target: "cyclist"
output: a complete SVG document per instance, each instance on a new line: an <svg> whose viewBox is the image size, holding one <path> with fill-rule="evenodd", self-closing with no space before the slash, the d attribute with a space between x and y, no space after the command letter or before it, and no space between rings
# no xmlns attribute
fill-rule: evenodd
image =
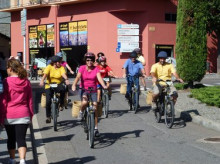
<svg viewBox="0 0 220 164"><path fill-rule="evenodd" d="M162 88L165 84L164 82L160 82L160 85L156 85L156 81L159 79L166 81L167 80L171 80L172 73L176 78L176 79L182 83L184 82L179 76L174 68L172 64L170 64L165 61L167 57L167 53L164 51L160 51L158 54L159 62L156 63L152 65L151 70L150 72L152 76L153 88L153 94L152 109L155 110L156 110L156 103L155 103L158 97L162 90ZM176 89L174 86L171 86L171 93L173 94L174 102L175 102L178 96Z"/></svg>
<svg viewBox="0 0 220 164"><path fill-rule="evenodd" d="M98 54L97 52L97 56L96 63L94 64L98 65L99 63L99 57L104 56L105 56L103 52L99 52Z"/></svg>
<svg viewBox="0 0 220 164"><path fill-rule="evenodd" d="M53 94L53 92L50 88L50 86L49 84L53 83L57 83L59 87L55 88L55 91L60 93L60 110L63 110L64 105L65 89L64 85L62 85L63 77L65 80L66 85L69 85L69 81L67 77L66 72L63 66L61 66L61 64L62 58L61 58L58 56L53 56L51 59L51 64L50 64L45 68L43 77L42 78L40 82L40 86L43 86L44 84L44 80L47 79L46 82L45 88L46 96L46 114L47 120L46 118L46 123L50 123L51 121L51 98Z"/></svg>
<svg viewBox="0 0 220 164"><path fill-rule="evenodd" d="M106 85L107 85L109 93L109 99L111 99L111 95L110 92L111 94L110 81L111 83L109 76L107 75L110 75L115 78L117 78L117 76L115 76L112 70L106 63L106 58L105 56L101 56L101 58L100 56L98 60L99 64L97 66L100 71L101 77L104 78L109 78L109 81L106 81ZM97 93L98 99L97 97L98 101L99 103L100 101L100 99L101 91L102 90L98 89ZM101 87L99 83L97 87L99 88Z"/></svg>
<svg viewBox="0 0 220 164"><path fill-rule="evenodd" d="M80 87L86 89L90 88L91 86L94 90L92 93L91 97L93 102L93 105L95 109L95 136L97 137L99 136L98 125L98 121L97 102L97 82L99 82L105 90L107 87L104 83L103 79L101 77L99 69L95 66L94 65L95 59L95 55L91 52L87 52L84 57L84 59L86 63L86 65L84 65L80 66L78 73L74 82L73 81L72 90L74 91L76 90L76 86L80 78L81 80ZM88 97L87 92L86 92L82 89L80 89L80 92L79 92L82 104L81 107L78 118L79 121L82 121L83 115L83 111L85 110L88 103Z"/></svg>
<svg viewBox="0 0 220 164"><path fill-rule="evenodd" d="M144 67L146 64L146 62L143 56L140 48L137 48L133 50L137 53L138 58L137 56L137 60L141 62ZM144 87L144 91L146 91L146 84L145 79L141 72L140 73L140 79L142 83L142 84Z"/></svg>
<svg viewBox="0 0 220 164"><path fill-rule="evenodd" d="M137 54L134 50L132 53L131 51L130 57L125 63L123 67L123 77L126 78L127 82L127 90L125 96L126 99L128 99L130 98L130 94L132 86L135 83L136 86L138 86L138 96L140 91L139 80L139 72L141 71L143 76L145 77L146 76L144 68L141 62L137 60ZM138 106L139 108L139 103Z"/></svg>

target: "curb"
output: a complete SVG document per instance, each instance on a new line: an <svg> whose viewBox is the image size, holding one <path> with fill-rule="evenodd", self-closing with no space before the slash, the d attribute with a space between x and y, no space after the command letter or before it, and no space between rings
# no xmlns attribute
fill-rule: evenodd
<svg viewBox="0 0 220 164"><path fill-rule="evenodd" d="M209 119L203 117L194 113L182 110L183 109L176 108L175 110L180 113L181 113L181 117L185 120L189 120L193 122L194 123L198 124L202 126L213 130L218 131L220 132L220 123L215 122ZM145 95L147 94L146 91L141 91L141 93Z"/></svg>

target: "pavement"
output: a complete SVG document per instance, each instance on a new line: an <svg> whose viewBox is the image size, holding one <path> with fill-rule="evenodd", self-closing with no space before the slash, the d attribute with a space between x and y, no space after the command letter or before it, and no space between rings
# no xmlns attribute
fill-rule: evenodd
<svg viewBox="0 0 220 164"><path fill-rule="evenodd" d="M180 113L181 113L181 117L186 121L191 121L207 128L209 128L220 132L220 112L220 108L211 107L201 103L197 102L199 100L196 100L187 96L187 93L181 92L179 98L175 107L175 110ZM26 138L27 138L27 155L26 157L27 163L33 164L42 163L47 163L47 159L45 150L44 148L43 139L40 132L39 127L38 121L36 116L33 117L33 122L29 129L28 130ZM7 163L8 159L7 144L7 137L6 133L4 129L0 129L0 164L2 164ZM114 79L112 84L118 87L118 92L119 90L119 84L127 82L124 80L126 79ZM212 78L214 78L218 80L216 81L220 81L220 76L215 74L210 74L212 75L206 75L204 79L206 80ZM207 112L199 112L200 108L202 108ZM147 93L145 90L144 92L142 87L142 94L146 95ZM150 80L150 78L147 78L147 87ZM18 156L18 154L16 154L16 158L17 162L19 161ZM35 81L32 81L32 84L36 84L39 82ZM216 119L216 112L219 113L218 117ZM210 115L207 119L206 115ZM71 84L73 80L74 79L71 79ZM181 96L183 98L180 100ZM209 113L209 111L212 112L212 113ZM213 113L213 109L215 112ZM177 103L180 102L182 103Z"/></svg>

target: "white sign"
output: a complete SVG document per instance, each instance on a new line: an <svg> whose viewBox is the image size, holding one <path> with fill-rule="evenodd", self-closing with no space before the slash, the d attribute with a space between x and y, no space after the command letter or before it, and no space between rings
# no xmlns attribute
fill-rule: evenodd
<svg viewBox="0 0 220 164"><path fill-rule="evenodd" d="M132 51L136 48L139 48L139 42L127 43L123 42L120 44L120 48L124 49L125 47L125 49L129 48L133 50Z"/></svg>
<svg viewBox="0 0 220 164"><path fill-rule="evenodd" d="M139 36L118 36L118 42L139 42Z"/></svg>
<svg viewBox="0 0 220 164"><path fill-rule="evenodd" d="M25 9L24 8L21 12L21 33L24 37L26 34L26 26L27 14L27 10Z"/></svg>
<svg viewBox="0 0 220 164"><path fill-rule="evenodd" d="M139 29L118 29L118 35L139 35Z"/></svg>
<svg viewBox="0 0 220 164"><path fill-rule="evenodd" d="M130 29L131 28L139 28L139 25L137 24L118 24L118 28L126 28Z"/></svg>
<svg viewBox="0 0 220 164"><path fill-rule="evenodd" d="M135 49L129 48L118 48L118 51L116 52L131 52Z"/></svg>

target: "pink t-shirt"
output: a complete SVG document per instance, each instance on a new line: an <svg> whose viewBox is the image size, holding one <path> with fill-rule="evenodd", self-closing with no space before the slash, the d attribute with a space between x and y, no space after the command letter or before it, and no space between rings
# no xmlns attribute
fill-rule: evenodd
<svg viewBox="0 0 220 164"><path fill-rule="evenodd" d="M91 71L87 71L86 66L87 65L84 65L80 66L80 67L78 72L81 73L81 80L80 87L87 89L89 88L87 87L93 87L96 92L97 86L97 81L98 83L97 77L97 73L99 73L99 69L96 67L94 67Z"/></svg>
<svg viewBox="0 0 220 164"><path fill-rule="evenodd" d="M62 61L61 64L64 68L66 67L67 63L68 62Z"/></svg>

